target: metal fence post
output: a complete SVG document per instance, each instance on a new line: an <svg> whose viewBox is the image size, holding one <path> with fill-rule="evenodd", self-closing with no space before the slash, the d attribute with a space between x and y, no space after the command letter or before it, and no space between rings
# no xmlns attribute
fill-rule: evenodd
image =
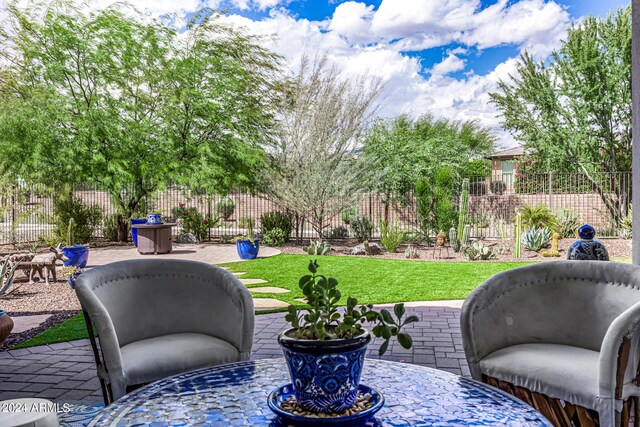
<svg viewBox="0 0 640 427"><path fill-rule="evenodd" d="M553 172L549 172L549 209L553 210Z"/></svg>

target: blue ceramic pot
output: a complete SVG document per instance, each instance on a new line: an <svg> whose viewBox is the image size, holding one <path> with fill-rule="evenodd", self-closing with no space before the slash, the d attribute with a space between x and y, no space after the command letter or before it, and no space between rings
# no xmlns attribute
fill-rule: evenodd
<svg viewBox="0 0 640 427"><path fill-rule="evenodd" d="M279 335L278 341L283 350L290 374L298 405L307 410L316 413L342 412L352 406L356 397L364 361L366 348L371 339L371 334L367 330L359 336L352 339L324 340L307 340L292 338L294 329L290 329Z"/></svg>
<svg viewBox="0 0 640 427"><path fill-rule="evenodd" d="M138 229L134 228L131 228L131 234L134 245L137 247L138 243L137 241L138 235ZM132 218L131 220L131 224L145 224L147 223L147 219L145 218Z"/></svg>
<svg viewBox="0 0 640 427"><path fill-rule="evenodd" d="M580 239L570 245L567 255L567 260L586 260L609 261L608 253L603 243L594 239L595 235L595 230L592 226L585 224L579 228L578 232Z"/></svg>
<svg viewBox="0 0 640 427"><path fill-rule="evenodd" d="M88 260L89 252L89 247L84 245L77 244L73 246L69 246L62 248L62 251L68 260L63 262L63 266L72 266L81 268L85 268L87 264Z"/></svg>
<svg viewBox="0 0 640 427"><path fill-rule="evenodd" d="M147 224L162 224L162 221L161 214L148 214L147 217Z"/></svg>
<svg viewBox="0 0 640 427"><path fill-rule="evenodd" d="M246 260L254 259L257 257L259 250L259 240L255 239L253 243L249 240L242 240L236 241L236 246L238 255L241 259Z"/></svg>

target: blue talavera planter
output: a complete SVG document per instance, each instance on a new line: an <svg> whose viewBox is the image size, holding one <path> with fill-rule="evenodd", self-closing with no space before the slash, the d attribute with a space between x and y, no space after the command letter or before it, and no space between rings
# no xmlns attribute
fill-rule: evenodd
<svg viewBox="0 0 640 427"><path fill-rule="evenodd" d="M370 333L366 330L359 336L352 339L322 340L306 340L293 338L295 330L290 329L280 334L278 341L282 348L289 371L298 405L304 409L316 413L339 413L353 406L357 393L365 357L366 348L371 339Z"/></svg>
<svg viewBox="0 0 640 427"><path fill-rule="evenodd" d="M579 228L578 232L580 239L570 245L567 255L567 260L584 260L609 261L609 255L603 243L598 240L595 240L595 229L587 223Z"/></svg>
<svg viewBox="0 0 640 427"><path fill-rule="evenodd" d="M253 242L249 240L240 240L236 241L236 246L238 255L241 259L246 260L254 259L257 257L259 250L259 240L255 239Z"/></svg>
<svg viewBox="0 0 640 427"><path fill-rule="evenodd" d="M162 224L162 221L161 214L148 214L147 217L147 224Z"/></svg>
<svg viewBox="0 0 640 427"><path fill-rule="evenodd" d="M136 228L131 227L131 234L134 245L137 247L138 243L137 239L138 237L138 229ZM132 217L131 222L132 225L137 224L146 224L148 219L144 218L133 218Z"/></svg>

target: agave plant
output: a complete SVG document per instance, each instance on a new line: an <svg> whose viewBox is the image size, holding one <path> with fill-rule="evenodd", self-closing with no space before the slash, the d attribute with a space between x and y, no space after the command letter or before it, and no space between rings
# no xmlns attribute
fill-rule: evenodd
<svg viewBox="0 0 640 427"><path fill-rule="evenodd" d="M552 236L552 232L548 228L544 227L533 227L525 231L522 236L522 242L527 249L533 251L538 251L543 248L547 246L548 243Z"/></svg>
<svg viewBox="0 0 640 427"><path fill-rule="evenodd" d="M579 219L571 209L563 208L556 213L556 217L558 226L557 230L561 238L569 238L576 237L578 229L580 225Z"/></svg>
<svg viewBox="0 0 640 427"><path fill-rule="evenodd" d="M326 255L330 252L331 248L330 244L324 241L317 240L310 242L309 247L305 249L309 255Z"/></svg>
<svg viewBox="0 0 640 427"><path fill-rule="evenodd" d="M0 297L3 296L8 295L12 286L14 282L14 273L18 266L18 263L11 264L9 257L5 257L7 258L0 264Z"/></svg>
<svg viewBox="0 0 640 427"><path fill-rule="evenodd" d="M493 247L485 246L480 240L476 240L467 246L462 249L462 255L467 259L471 261L482 260L490 260L496 258L496 252Z"/></svg>

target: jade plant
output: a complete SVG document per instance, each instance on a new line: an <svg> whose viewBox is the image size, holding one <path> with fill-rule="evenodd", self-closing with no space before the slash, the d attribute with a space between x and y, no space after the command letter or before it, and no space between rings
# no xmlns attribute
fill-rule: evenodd
<svg viewBox="0 0 640 427"><path fill-rule="evenodd" d="M364 332L363 323L366 322L374 325L371 331L374 336L384 338L383 342L379 349L379 355L384 354L388 348L391 338L395 338L403 348L410 349L413 343L410 335L402 331L403 327L420 319L416 316L410 315L405 318L405 309L403 303L395 304L392 315L386 308L379 311L373 309L373 305L363 305L359 306L356 298L348 297L344 311L339 311L338 304L342 296L338 288L338 280L317 273L319 266L316 260L311 260L308 266L309 273L301 277L299 281L299 286L303 293L306 303L306 307L300 308L289 306L285 319L294 329L294 339L317 340L350 339L358 336Z"/></svg>

